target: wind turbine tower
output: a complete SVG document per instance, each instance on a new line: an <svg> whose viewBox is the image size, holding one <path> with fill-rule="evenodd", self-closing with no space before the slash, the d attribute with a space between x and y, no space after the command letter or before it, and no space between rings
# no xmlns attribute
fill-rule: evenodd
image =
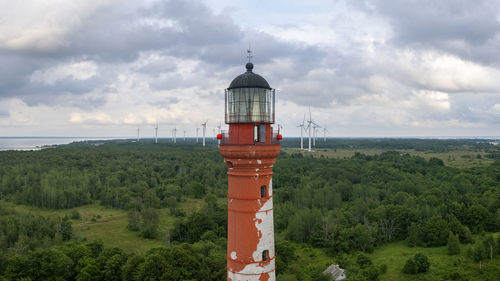
<svg viewBox="0 0 500 281"><path fill-rule="evenodd" d="M155 127L155 143L158 143L158 124L156 124Z"/></svg>
<svg viewBox="0 0 500 281"><path fill-rule="evenodd" d="M328 131L326 127L326 123L325 122L325 127L323 129L324 137L324 141L326 144L326 132Z"/></svg>
<svg viewBox="0 0 500 281"><path fill-rule="evenodd" d="M205 143L206 131L206 127L208 120L208 118L206 121L201 124L203 129L202 131L203 135L202 140L203 145L205 148Z"/></svg>
<svg viewBox="0 0 500 281"><path fill-rule="evenodd" d="M198 143L198 139L199 131L200 128L196 128L196 143Z"/></svg>
<svg viewBox="0 0 500 281"><path fill-rule="evenodd" d="M176 143L176 134L177 130L175 126L173 130L172 128L172 139L173 143Z"/></svg>
<svg viewBox="0 0 500 281"><path fill-rule="evenodd" d="M312 117L310 107L309 108L309 112L310 114L308 122L307 120L308 124L308 126L307 127L308 131L309 143L308 150L309 152L313 151L311 149L311 141L312 143L311 136L312 138L311 130L314 123L312 120Z"/></svg>
<svg viewBox="0 0 500 281"><path fill-rule="evenodd" d="M296 127L300 127L301 133L301 150L303 150L303 131L305 130L304 125L305 127L305 118L306 114L304 114L303 122Z"/></svg>
<svg viewBox="0 0 500 281"><path fill-rule="evenodd" d="M318 128L320 128L320 126L313 122L313 145L315 148L317 137Z"/></svg>
<svg viewBox="0 0 500 281"><path fill-rule="evenodd" d="M137 130L137 141L138 143L140 139L140 135L139 132L140 134L140 129L138 125Z"/></svg>

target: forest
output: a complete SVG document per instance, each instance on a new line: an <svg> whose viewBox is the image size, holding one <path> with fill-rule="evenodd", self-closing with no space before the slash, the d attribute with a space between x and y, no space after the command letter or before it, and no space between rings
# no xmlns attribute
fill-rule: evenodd
<svg viewBox="0 0 500 281"><path fill-rule="evenodd" d="M330 139L326 142L318 141L316 152L310 153L296 149L299 139L283 140L283 148L275 166L273 177L277 263L277 279L281 281L306 280L329 280L321 273L333 262L346 270L347 280L498 280L500 266L500 147L488 141L465 140L369 139ZM214 143L204 148L191 142L167 143L108 141L76 143L33 151L0 151L0 280L225 280L227 215L226 200L227 184L226 167ZM138 242L156 241L157 246L135 251L81 234L85 222L81 212L86 206L111 210L124 216L126 223L115 231L134 235ZM380 256L388 249L403 251L404 260L397 265ZM456 166L447 164L463 150L472 164ZM104 221L103 217L93 216L88 223ZM436 261L435 250L443 254L443 261ZM348 150L349 154L334 155ZM449 262L446 267L439 263Z"/></svg>

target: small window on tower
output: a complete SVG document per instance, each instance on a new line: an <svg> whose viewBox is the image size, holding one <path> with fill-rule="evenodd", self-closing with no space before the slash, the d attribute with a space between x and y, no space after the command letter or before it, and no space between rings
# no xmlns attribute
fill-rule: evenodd
<svg viewBox="0 0 500 281"><path fill-rule="evenodd" d="M265 143L266 141L266 125L255 125L254 128L254 142L260 142Z"/></svg>
<svg viewBox="0 0 500 281"><path fill-rule="evenodd" d="M263 185L261 187L261 196L262 198L267 197L266 187L267 186Z"/></svg>
<svg viewBox="0 0 500 281"><path fill-rule="evenodd" d="M266 142L266 126L264 125L259 125L259 142Z"/></svg>
<svg viewBox="0 0 500 281"><path fill-rule="evenodd" d="M269 254L268 250L264 250L262 253L262 260L265 261L269 258Z"/></svg>

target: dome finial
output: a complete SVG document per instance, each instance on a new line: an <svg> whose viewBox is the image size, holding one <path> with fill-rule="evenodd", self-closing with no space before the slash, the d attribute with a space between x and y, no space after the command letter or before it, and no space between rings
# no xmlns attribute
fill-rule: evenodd
<svg viewBox="0 0 500 281"><path fill-rule="evenodd" d="M253 58L251 48L251 44L249 41L249 48L247 49L247 53L248 63L246 65L247 72L252 72L253 66L252 62L251 64L251 59Z"/></svg>
<svg viewBox="0 0 500 281"><path fill-rule="evenodd" d="M249 48L247 50L247 54L248 62L251 63L251 58L252 58L254 57L250 54L252 53L251 48L251 42L249 42Z"/></svg>

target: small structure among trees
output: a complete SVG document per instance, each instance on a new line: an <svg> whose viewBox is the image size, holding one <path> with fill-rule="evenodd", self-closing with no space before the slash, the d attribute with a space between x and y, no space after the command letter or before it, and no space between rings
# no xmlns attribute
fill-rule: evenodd
<svg viewBox="0 0 500 281"><path fill-rule="evenodd" d="M337 265L331 264L323 273L323 274L329 276L331 281L336 280L342 280L346 278L346 276L344 270Z"/></svg>

